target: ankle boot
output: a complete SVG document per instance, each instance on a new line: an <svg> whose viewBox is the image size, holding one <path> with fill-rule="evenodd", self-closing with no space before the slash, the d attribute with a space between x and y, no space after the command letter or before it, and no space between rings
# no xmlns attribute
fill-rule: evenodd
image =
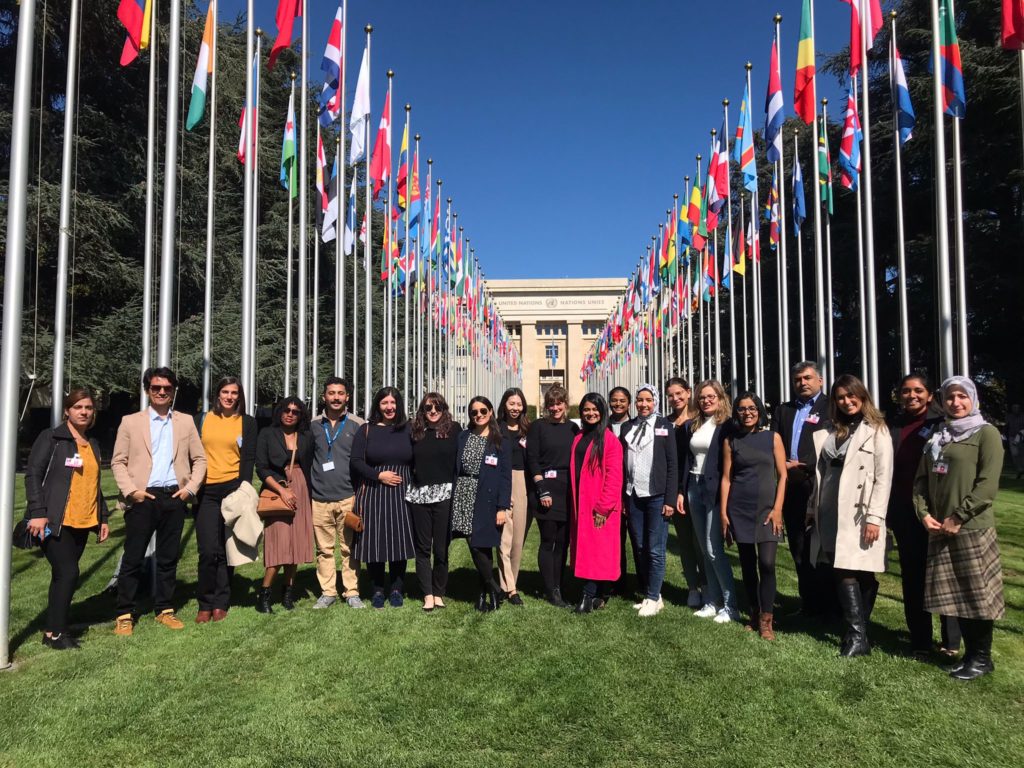
<svg viewBox="0 0 1024 768"><path fill-rule="evenodd" d="M284 589L281 603L282 607L289 611L294 610L295 606L293 590L293 585L287 585Z"/></svg>
<svg viewBox="0 0 1024 768"><path fill-rule="evenodd" d="M487 593L482 591L479 596L475 606L476 610L480 612L488 612L488 607L487 603L488 597Z"/></svg>
<svg viewBox="0 0 1024 768"><path fill-rule="evenodd" d="M963 681L970 681L994 671L994 664L991 657L991 647L993 622L984 620L967 620L961 619L962 633L966 651L962 661L951 670L950 676L955 679Z"/></svg>
<svg viewBox="0 0 1024 768"><path fill-rule="evenodd" d="M773 641L776 639L773 629L773 613L760 613L758 617L759 621L758 631L761 638L765 640Z"/></svg>
<svg viewBox="0 0 1024 768"><path fill-rule="evenodd" d="M502 602L502 594L496 587L492 586L488 595L488 607L491 612L499 609Z"/></svg>
<svg viewBox="0 0 1024 768"><path fill-rule="evenodd" d="M859 584L855 581L844 581L839 582L837 592L844 619L849 629L841 645L840 657L852 657L870 655L870 647L867 637L862 596Z"/></svg>
<svg viewBox="0 0 1024 768"><path fill-rule="evenodd" d="M579 614L586 614L591 613L594 609L594 598L584 594L581 598L579 603L574 607L574 613Z"/></svg>
<svg viewBox="0 0 1024 768"><path fill-rule="evenodd" d="M271 589L268 587L262 587L257 594L256 605L257 612L268 614L272 614L273 612L271 606Z"/></svg>
<svg viewBox="0 0 1024 768"><path fill-rule="evenodd" d="M548 596L548 602L553 605L560 608L570 607L563 599L561 593L560 588L554 588Z"/></svg>

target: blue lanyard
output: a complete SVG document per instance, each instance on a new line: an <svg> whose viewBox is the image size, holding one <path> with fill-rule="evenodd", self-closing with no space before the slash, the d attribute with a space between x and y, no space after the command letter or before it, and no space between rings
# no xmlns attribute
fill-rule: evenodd
<svg viewBox="0 0 1024 768"><path fill-rule="evenodd" d="M328 423L326 419L321 422L324 432L327 445L327 459L329 462L332 458L332 451L333 445L341 434L347 420L347 413L340 421L333 435L328 428Z"/></svg>

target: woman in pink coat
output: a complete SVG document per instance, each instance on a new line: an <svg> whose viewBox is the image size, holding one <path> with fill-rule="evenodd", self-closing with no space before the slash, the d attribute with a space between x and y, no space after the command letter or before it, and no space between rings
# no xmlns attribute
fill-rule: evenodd
<svg viewBox="0 0 1024 768"><path fill-rule="evenodd" d="M570 460L570 471L573 506L573 521L570 529L572 562L575 576L585 582L581 600L574 610L577 614L587 613L606 604L606 589L620 578L620 533L622 505L623 455L619 441L608 427L609 409L605 399L598 393L589 393L582 398L580 405L582 432L574 438Z"/></svg>

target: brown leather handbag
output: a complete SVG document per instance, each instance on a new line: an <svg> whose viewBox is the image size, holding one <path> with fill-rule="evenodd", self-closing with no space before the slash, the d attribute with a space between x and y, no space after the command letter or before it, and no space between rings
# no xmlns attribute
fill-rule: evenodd
<svg viewBox="0 0 1024 768"><path fill-rule="evenodd" d="M343 518L343 526L360 534L364 529L362 516L354 511L355 506L360 505L362 496L365 495L365 485L357 491L355 502L352 510L346 512ZM369 422L365 427L365 434L367 442L369 438Z"/></svg>
<svg viewBox="0 0 1024 768"><path fill-rule="evenodd" d="M284 502L281 496L264 484L261 489L258 500L257 513L261 519L272 518L294 517L295 511ZM288 471L294 467L296 454L296 450L292 450ZM287 480L282 484L287 488Z"/></svg>

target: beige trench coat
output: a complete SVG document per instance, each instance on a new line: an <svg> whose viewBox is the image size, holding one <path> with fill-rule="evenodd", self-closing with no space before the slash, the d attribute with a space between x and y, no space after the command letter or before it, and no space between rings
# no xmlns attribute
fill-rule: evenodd
<svg viewBox="0 0 1024 768"><path fill-rule="evenodd" d="M885 522L893 471L893 448L891 438L886 427L875 428L863 421L850 438L851 442L845 457L843 470L840 479L838 506L839 511L834 568L872 572L883 572L885 568L886 527ZM814 435L816 485L808 504L808 517L816 522L822 478L817 461L831 430L818 430ZM817 563L821 546L818 527L815 523L810 539L810 557L812 563ZM870 546L864 543L862 530L868 523L880 526L879 536Z"/></svg>

